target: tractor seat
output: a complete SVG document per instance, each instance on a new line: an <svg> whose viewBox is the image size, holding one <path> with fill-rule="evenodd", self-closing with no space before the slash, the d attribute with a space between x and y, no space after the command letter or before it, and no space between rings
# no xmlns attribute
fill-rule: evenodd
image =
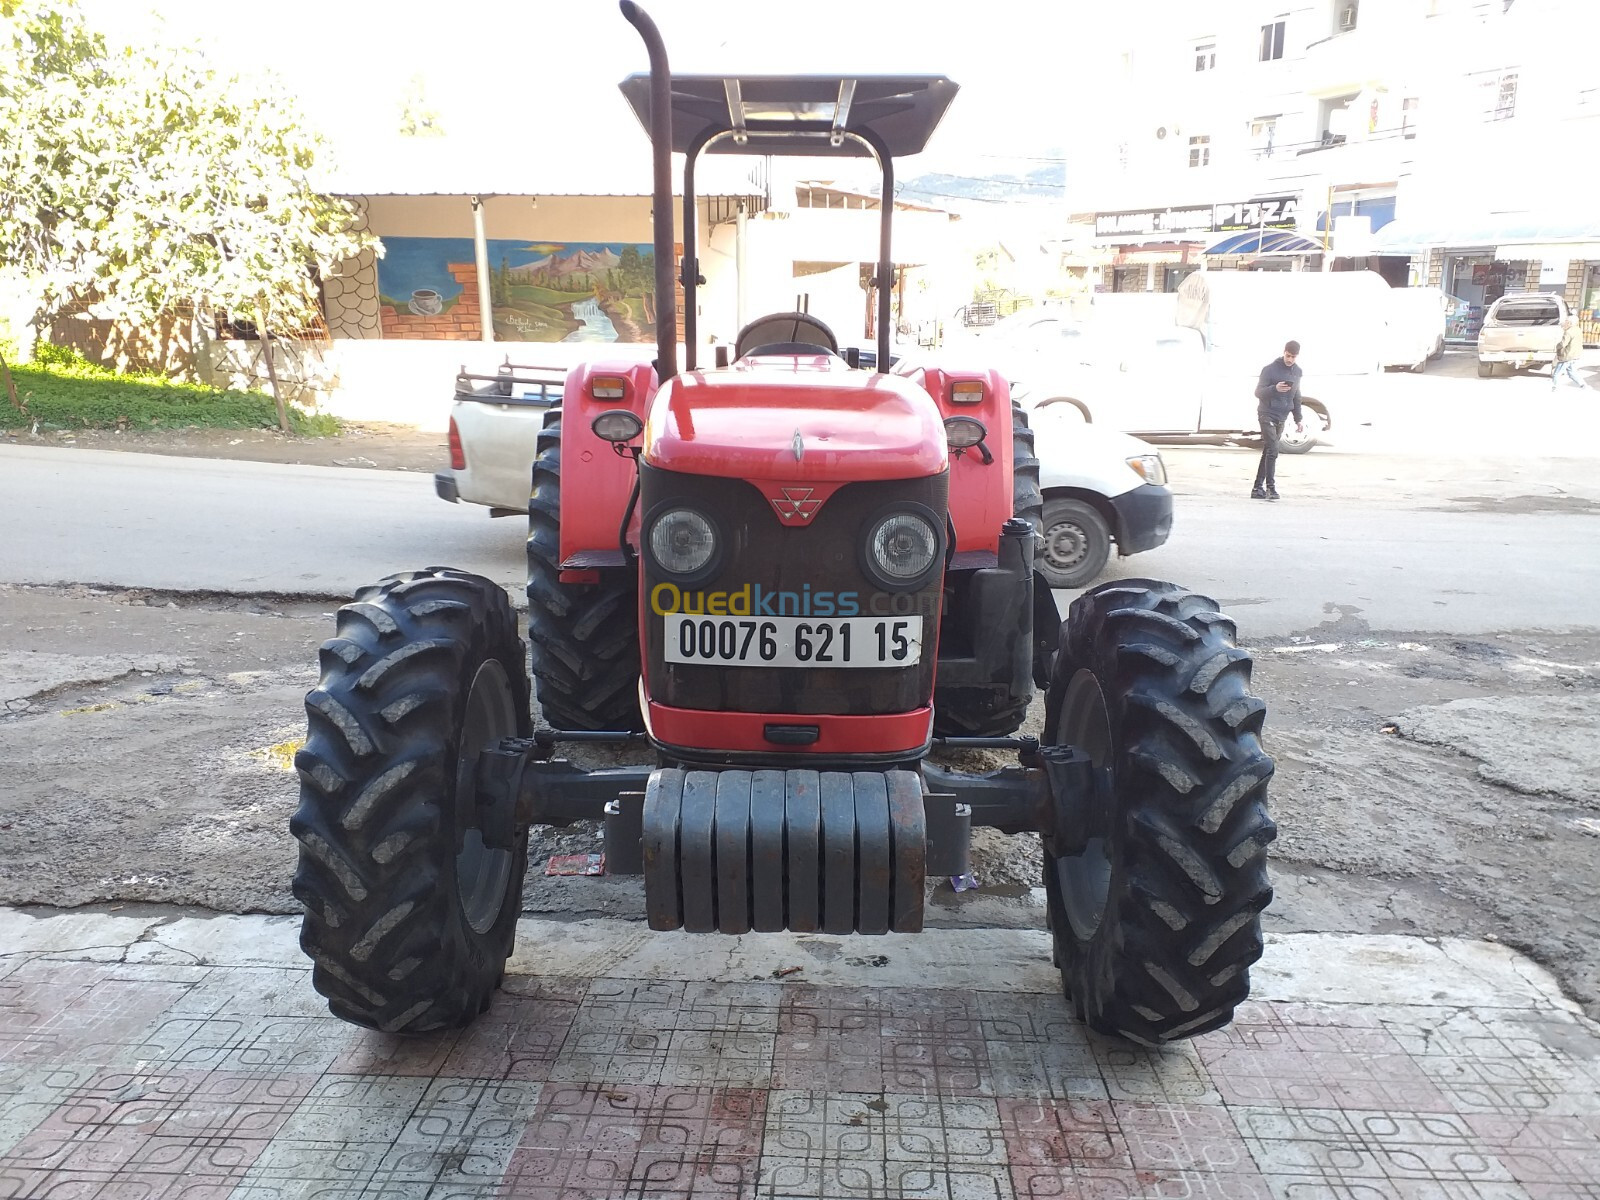
<svg viewBox="0 0 1600 1200"><path fill-rule="evenodd" d="M825 323L807 313L790 312L767 315L749 322L738 334L735 344L735 359L754 354L838 354L838 344L834 334Z"/></svg>

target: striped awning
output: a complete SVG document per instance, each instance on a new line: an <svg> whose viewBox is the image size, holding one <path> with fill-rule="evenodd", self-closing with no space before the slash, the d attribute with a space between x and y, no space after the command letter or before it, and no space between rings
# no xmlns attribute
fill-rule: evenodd
<svg viewBox="0 0 1600 1200"><path fill-rule="evenodd" d="M1292 255L1322 253L1324 248L1320 243L1288 230L1266 229L1233 234L1206 249L1205 255Z"/></svg>

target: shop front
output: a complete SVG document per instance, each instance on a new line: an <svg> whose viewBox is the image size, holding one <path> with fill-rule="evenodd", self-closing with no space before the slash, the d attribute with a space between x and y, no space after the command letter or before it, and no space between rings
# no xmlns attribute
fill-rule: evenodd
<svg viewBox="0 0 1600 1200"><path fill-rule="evenodd" d="M1095 240L1114 254L1101 288L1118 292L1175 292L1182 279L1206 263L1210 245L1221 235L1229 235L1241 242L1241 249L1229 252L1231 257L1210 262L1210 267L1249 266L1264 254L1270 258L1273 252L1259 242L1263 238L1273 239L1297 228L1299 217L1299 195L1287 194L1223 203L1095 213Z"/></svg>
<svg viewBox="0 0 1600 1200"><path fill-rule="evenodd" d="M1476 339L1488 307L1504 293L1520 291L1543 291L1562 295L1570 309L1579 317L1586 345L1600 344L1600 217L1587 210L1401 217L1374 236L1374 249L1381 254L1410 254L1411 274L1416 284L1435 284L1455 300L1455 310L1447 319L1447 341L1470 343Z"/></svg>
<svg viewBox="0 0 1600 1200"><path fill-rule="evenodd" d="M1199 261L1198 254L1213 218L1212 205L1096 213L1094 218L1095 242L1112 256L1097 290L1117 293L1168 291L1167 282L1177 273L1184 273Z"/></svg>
<svg viewBox="0 0 1600 1200"><path fill-rule="evenodd" d="M1600 345L1600 263L1590 263L1585 265L1580 286L1579 316L1585 345Z"/></svg>
<svg viewBox="0 0 1600 1200"><path fill-rule="evenodd" d="M1445 250L1444 254L1440 287L1454 302L1447 317L1446 341L1457 343L1476 342L1487 308L1508 291L1517 291L1527 287L1528 261L1497 259L1492 249Z"/></svg>

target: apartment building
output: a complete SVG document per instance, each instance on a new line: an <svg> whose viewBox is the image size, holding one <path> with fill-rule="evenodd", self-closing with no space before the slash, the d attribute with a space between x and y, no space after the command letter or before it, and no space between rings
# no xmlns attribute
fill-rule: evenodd
<svg viewBox="0 0 1600 1200"><path fill-rule="evenodd" d="M1600 118L1600 71L1592 57L1600 5L1583 0L1166 0L1129 7L1127 18L1105 24L1078 48L1087 64L1074 107L1094 114L1068 131L1073 213L1094 216L1098 246L1112 254L1107 290L1165 290L1194 267L1373 268L1395 283L1428 282L1462 290L1473 307L1508 286L1559 286L1574 303L1594 309L1600 230L1580 218L1578 157Z"/></svg>

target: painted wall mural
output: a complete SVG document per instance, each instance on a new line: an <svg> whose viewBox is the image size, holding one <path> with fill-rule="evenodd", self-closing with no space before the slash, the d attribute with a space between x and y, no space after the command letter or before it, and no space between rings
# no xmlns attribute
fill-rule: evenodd
<svg viewBox="0 0 1600 1200"><path fill-rule="evenodd" d="M517 239L488 239L493 331L498 340L545 342L651 342L655 340L654 269L653 248L648 244L612 243L563 243ZM387 338L472 339L481 335L474 247L471 238L384 237L385 255L377 262L383 336Z"/></svg>

